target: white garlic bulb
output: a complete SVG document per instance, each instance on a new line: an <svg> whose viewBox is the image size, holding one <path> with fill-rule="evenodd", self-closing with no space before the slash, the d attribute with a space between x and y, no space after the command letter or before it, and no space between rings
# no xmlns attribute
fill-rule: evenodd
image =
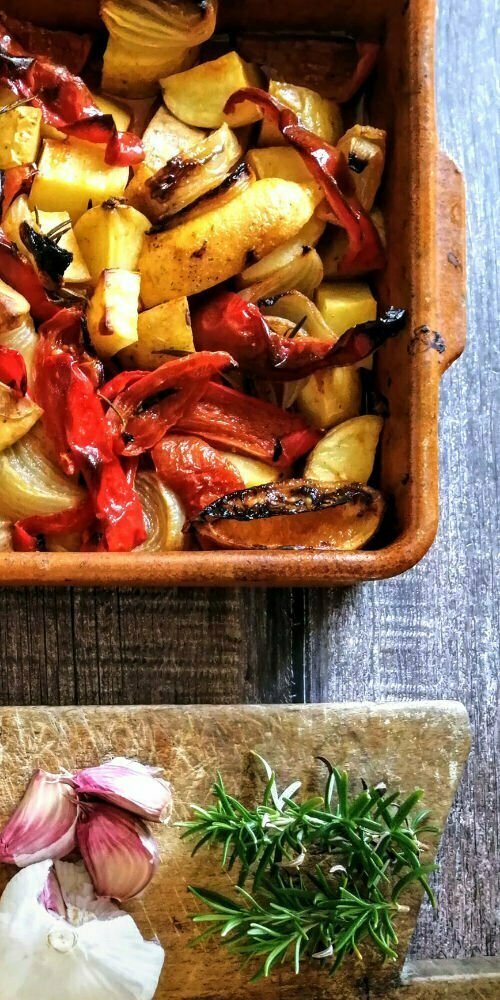
<svg viewBox="0 0 500 1000"><path fill-rule="evenodd" d="M2 986L10 1000L73 1000L153 1000L164 960L164 951L158 943L144 941L132 917L107 900L97 899L84 864L44 861L19 871L8 884L0 901L0 962Z"/></svg>

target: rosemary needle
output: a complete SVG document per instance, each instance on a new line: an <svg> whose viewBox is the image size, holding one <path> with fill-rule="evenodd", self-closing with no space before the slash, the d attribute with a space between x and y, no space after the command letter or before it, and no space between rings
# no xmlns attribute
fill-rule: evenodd
<svg viewBox="0 0 500 1000"><path fill-rule="evenodd" d="M275 773L261 757L267 779L261 803L251 810L228 792L219 773L213 786L214 806L193 806L194 818L184 824L183 837L197 838L193 853L207 846L219 847L224 870L240 869L233 899L201 887L189 887L193 895L208 909L193 916L194 923L209 925L196 941L219 934L228 947L248 961L261 960L254 980L268 975L276 964L290 961L297 973L303 960L330 960L330 972L335 971L349 954L362 958L361 945L369 940L384 960L396 960L398 939L394 921L400 913L408 910L399 901L402 894L415 882L421 885L435 906L427 877L435 866L422 863L421 834L437 831L428 824L428 810L414 811L423 793L418 789L403 800L398 792L388 792L385 785L367 788L358 794L351 794L347 775L322 758L328 771L323 796L297 801L301 782L295 782L279 793Z"/></svg>

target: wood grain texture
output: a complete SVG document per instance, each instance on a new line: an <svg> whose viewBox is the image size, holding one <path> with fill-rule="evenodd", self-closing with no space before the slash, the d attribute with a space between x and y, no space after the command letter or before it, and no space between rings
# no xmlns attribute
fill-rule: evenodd
<svg viewBox="0 0 500 1000"><path fill-rule="evenodd" d="M249 805L259 800L266 779L252 752L257 751L275 766L280 789L299 777L306 798L322 789L326 770L316 758L321 753L348 770L354 789L360 788L362 778L372 785L382 780L391 789L399 788L406 794L421 784L426 788L425 804L439 828L444 824L469 747L469 723L464 708L456 703L421 703L410 705L354 705L241 707L237 715L231 707L22 708L0 710L0 829L16 804L34 769L41 766L52 772L94 765L109 755L129 755L143 762L162 766L173 785L174 822L191 818L190 802L206 803L218 767L228 789ZM191 859L192 843L182 840L173 825L154 827L163 863L144 895L128 906L146 935L156 934L168 954L156 1000L246 1000L255 997L255 987L248 983L249 974L235 957L229 957L217 940L190 951L194 930L188 915L198 908L186 888L191 884L231 893L232 877L221 873L217 855L203 850ZM258 1000L294 1000L305 995L311 1000L364 1000L371 989L385 996L389 987L397 981L422 894L420 890L404 895L411 912L399 916L400 962L381 964L375 955L347 963L335 978L326 977L318 962L305 967L300 979L284 968L258 986ZM426 835L426 862L433 859L438 837ZM0 867L0 893L8 877L7 869Z"/></svg>
<svg viewBox="0 0 500 1000"><path fill-rule="evenodd" d="M355 589L317 593L297 591L185 591L7 590L0 593L0 704L147 702L235 702L458 697L470 711L474 737L470 764L443 843L437 887L440 908L436 917L423 910L412 949L417 957L492 955L497 947L493 859L498 857L498 753L494 730L495 707L498 702L498 594L494 570L495 512L498 507L498 437L493 428L493 402L498 374L498 286L496 273L498 181L492 162L496 65L494 0L440 0L438 59L439 121L444 148L465 168L468 191L469 262L469 343L464 357L443 377L441 421L441 530L432 552L417 569L399 579Z"/></svg>

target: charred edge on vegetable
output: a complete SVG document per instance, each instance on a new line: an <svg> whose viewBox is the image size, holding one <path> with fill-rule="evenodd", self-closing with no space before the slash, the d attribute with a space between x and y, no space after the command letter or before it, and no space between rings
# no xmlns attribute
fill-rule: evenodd
<svg viewBox="0 0 500 1000"><path fill-rule="evenodd" d="M179 390L176 388L169 388L149 397L138 405L135 411L136 414L139 415L146 412L166 399L176 394Z"/></svg>
<svg viewBox="0 0 500 1000"><path fill-rule="evenodd" d="M167 199L172 189L176 187L181 181L206 161L201 159L184 158L181 154L173 157L151 177L146 181L146 185L151 195L156 201L161 202Z"/></svg>
<svg viewBox="0 0 500 1000"><path fill-rule="evenodd" d="M127 204L126 198L111 197L105 201L101 205L102 209L110 211L116 208Z"/></svg>
<svg viewBox="0 0 500 1000"><path fill-rule="evenodd" d="M59 246L56 241L36 231L24 220L20 226L20 236L25 247L33 256L39 269L57 284L61 282L65 272L73 260L73 254Z"/></svg>
<svg viewBox="0 0 500 1000"><path fill-rule="evenodd" d="M368 165L368 161L359 157L353 152L349 152L348 157L348 166L354 173L359 174L363 173L363 172Z"/></svg>
<svg viewBox="0 0 500 1000"><path fill-rule="evenodd" d="M378 496L376 492L360 484L347 484L333 489L313 482L304 481L295 485L289 484L287 488L279 484L271 484L266 487L259 486L231 493L219 499L208 506L198 514L193 523L227 520L247 521L278 516L310 513L359 501L367 509L373 506Z"/></svg>
<svg viewBox="0 0 500 1000"><path fill-rule="evenodd" d="M13 56L8 54L4 48L0 47L0 69L2 76L12 80L17 80L27 75L34 63L34 57Z"/></svg>
<svg viewBox="0 0 500 1000"><path fill-rule="evenodd" d="M216 202L219 197L229 192L231 188L239 183L244 179L250 180L252 176L252 172L248 167L246 163L242 162L214 189L203 194L191 204L182 209L173 216L167 216L163 217L148 230L147 235L151 235L162 232L169 228L176 226L184 220L195 209L203 205L209 212L211 201ZM149 185L156 175L148 180L145 186Z"/></svg>

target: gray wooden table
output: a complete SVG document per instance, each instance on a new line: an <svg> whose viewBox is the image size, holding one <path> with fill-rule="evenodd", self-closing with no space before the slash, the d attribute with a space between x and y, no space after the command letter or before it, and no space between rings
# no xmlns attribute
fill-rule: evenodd
<svg viewBox="0 0 500 1000"><path fill-rule="evenodd" d="M474 734L473 750L459 797L444 837L437 885L439 908L436 916L423 909L412 948L415 957L463 957L496 952L494 862L500 855L498 839L498 772L495 768L495 716L498 703L498 592L494 566L495 514L498 509L498 435L493 428L493 402L499 368L497 349L499 307L494 258L498 249L498 169L495 165L495 26L495 0L442 0L439 24L438 83L442 144L465 170L468 186L469 265L469 342L466 354L443 379L441 418L441 531L432 551L416 569L399 579L340 591L170 591L0 590L0 704L38 704L172 702L263 702L377 699L459 698L468 705Z"/></svg>

